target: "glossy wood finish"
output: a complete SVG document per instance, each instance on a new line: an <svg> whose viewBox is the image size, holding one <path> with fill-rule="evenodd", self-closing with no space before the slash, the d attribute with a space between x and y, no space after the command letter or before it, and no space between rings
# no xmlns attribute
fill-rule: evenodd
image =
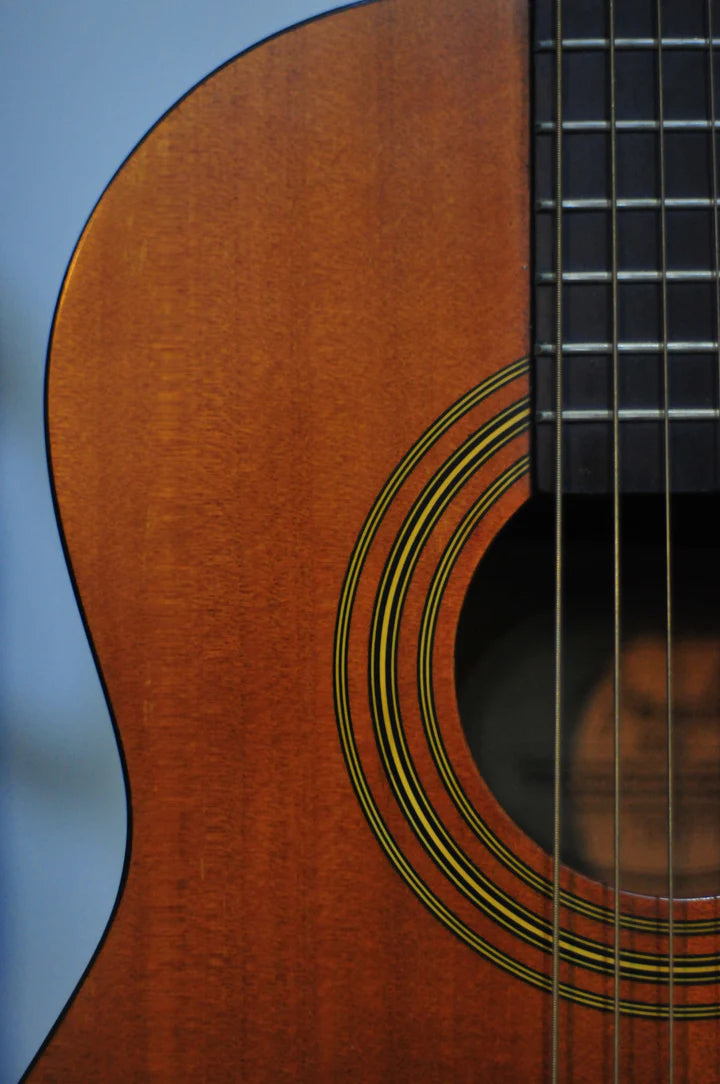
<svg viewBox="0 0 720 1084"><path fill-rule="evenodd" d="M49 419L53 476L74 576L120 733L131 789L133 839L127 882L114 923L93 968L31 1077L39 1081L408 1081L540 1080L548 1074L548 995L490 963L447 930L398 876L367 825L341 752L333 696L333 652L337 612L351 551L378 493L406 452L455 400L528 352L529 242L527 24L522 0L377 0L283 34L223 69L188 96L152 131L111 184L83 235L60 300L49 368ZM454 634L465 588L487 543L527 494L526 477L492 508L465 547L444 593L435 649L437 707L448 754L470 800L523 860L546 877L549 862L503 815L476 773L457 718L452 669ZM546 976L549 954L523 946L456 891L419 850L373 753L372 727L359 720L358 747L387 824L433 892L447 892L460 918ZM612 1017L568 1002L563 1009L563 1080L607 1080ZM549 901L492 861L458 815L419 742L421 727L408 720L409 742L432 799L461 843L516 900L547 917ZM528 391L521 375L470 413L430 451L417 476L426 482L458 442ZM414 655L404 648L419 623L429 564L447 541L449 527L424 549L407 603L397 659L403 698L416 681ZM659 1079L665 1048L664 1025L630 1018L625 1028L635 1081ZM371 590L361 585L349 658L351 694L356 699L367 682ZM679 1031L679 1062L692 1080L718 1039L712 1019ZM478 471L467 500L528 449L521 434ZM564 881L596 903L608 902L600 887L569 876ZM398 531L407 507L399 501L382 530ZM381 551L368 557L369 576L382 571Z"/></svg>

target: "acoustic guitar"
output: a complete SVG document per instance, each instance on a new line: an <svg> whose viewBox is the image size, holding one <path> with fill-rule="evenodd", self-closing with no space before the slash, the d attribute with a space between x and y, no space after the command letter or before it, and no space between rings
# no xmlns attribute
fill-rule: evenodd
<svg viewBox="0 0 720 1084"><path fill-rule="evenodd" d="M267 41L205 79L155 126L112 181L87 225L67 273L54 324L46 389L52 477L72 576L112 713L127 781L131 828L121 895L97 956L29 1075L34 1082L120 1081L720 1081L720 652L717 535L720 290L719 223L720 7L707 0L375 0L311 21Z"/></svg>

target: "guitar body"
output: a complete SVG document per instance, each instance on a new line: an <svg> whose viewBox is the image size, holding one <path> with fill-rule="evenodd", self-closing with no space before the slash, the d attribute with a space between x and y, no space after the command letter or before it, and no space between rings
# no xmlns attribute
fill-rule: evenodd
<svg viewBox="0 0 720 1084"><path fill-rule="evenodd" d="M467 586L489 542L529 495L528 450L530 243L528 36L526 5L518 0L380 0L310 22L261 45L200 84L151 131L108 187L83 234L62 292L53 335L47 387L52 474L72 572L113 714L128 781L131 836L122 896L98 956L31 1074L34 1081L412 1081L541 1080L550 1073L550 860L502 811L480 777L463 734L456 702L453 662L456 629ZM563 927L575 941L563 965L561 1080L605 1081L612 1063L612 968L585 966L612 946L610 891L565 870L562 887L585 906L563 911ZM629 1080L660 1080L666 1053L665 989L652 967L623 981ZM677 988L685 1017L676 1023L678 1079L717 1081L720 1040L714 977ZM635 897L624 948L653 959L664 951L662 902ZM676 950L713 955L718 904L710 899L678 907L678 920L703 922L695 939L678 932Z"/></svg>

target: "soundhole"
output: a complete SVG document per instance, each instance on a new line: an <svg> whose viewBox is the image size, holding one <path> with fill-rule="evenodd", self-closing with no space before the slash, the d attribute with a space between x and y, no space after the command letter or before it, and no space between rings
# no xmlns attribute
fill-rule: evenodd
<svg viewBox="0 0 720 1084"><path fill-rule="evenodd" d="M555 684L555 574L554 501L537 495L520 510L495 539L475 573L463 606L456 640L456 681L461 720L479 771L508 816L549 854L553 851ZM609 500L576 496L565 501L565 538L563 547L561 860L573 869L611 886L614 880L613 521ZM718 498L694 496L673 498L671 562L672 811L674 895L681 898L720 894L720 564L714 524L718 522ZM621 510L620 888L635 893L666 896L668 887L668 776L666 630L666 556L663 498L643 495L623 503Z"/></svg>

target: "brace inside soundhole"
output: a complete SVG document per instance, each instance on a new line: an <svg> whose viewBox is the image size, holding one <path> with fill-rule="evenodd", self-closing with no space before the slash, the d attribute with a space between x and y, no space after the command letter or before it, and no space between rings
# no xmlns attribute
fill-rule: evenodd
<svg viewBox="0 0 720 1084"><path fill-rule="evenodd" d="M473 580L462 611L456 646L456 680L461 719L481 775L509 816L548 853L553 851L554 729L554 542L551 498L536 497L514 517L490 547ZM562 658L562 859L565 864L610 886L614 881L614 713L612 513L607 501L589 498L567 500L564 572ZM672 569L672 753L673 893L677 898L720 894L720 573L706 525L717 520L717 498L676 498ZM668 778L665 554L661 498L636 496L623 510L621 581L620 842L620 889L663 897L668 894Z"/></svg>

